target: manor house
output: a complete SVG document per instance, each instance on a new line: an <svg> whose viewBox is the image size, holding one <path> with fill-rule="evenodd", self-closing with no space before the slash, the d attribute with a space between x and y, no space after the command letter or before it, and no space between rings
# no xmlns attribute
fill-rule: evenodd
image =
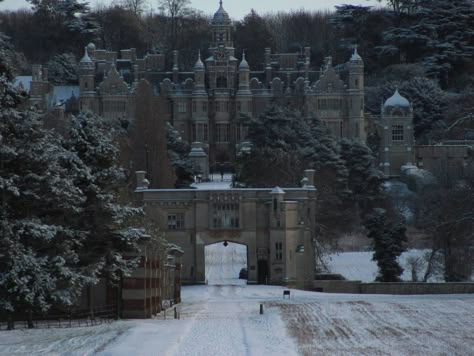
<svg viewBox="0 0 474 356"><path fill-rule="evenodd" d="M348 78L344 82L336 72L330 57L326 58L323 68L314 69L310 60L310 48L306 47L299 53L272 53L271 48L261 48L265 53L265 61L260 68L251 68L245 58L253 53L235 53L233 38L233 24L221 1L220 5L211 22L211 45L205 58L197 53L193 72L180 71L178 50L173 52L173 63L171 68L166 68L165 53L149 53L143 58L138 58L135 49L122 50L118 53L96 48L92 43L85 48L85 53L78 66L79 88L63 89L60 94L52 92L48 86L46 69L38 65L34 66L31 91L32 101L41 106L49 105L52 110L59 100L66 101L72 97L79 102L79 109L89 109L103 116L123 117L133 120L135 113L136 88L139 81L144 78L152 85L155 96L159 98L160 113L178 130L186 141L203 143L211 163L232 161L246 135L246 130L241 118L245 116L256 117L273 103L305 109L323 120L336 137L356 138L365 139L366 129L364 114L364 64L356 49L347 64Z"/></svg>
<svg viewBox="0 0 474 356"><path fill-rule="evenodd" d="M377 129L382 139L380 161L381 170L390 175L398 175L402 164L413 162L412 155L413 137L411 104L397 93L382 106L381 119L367 119L364 110L364 63L356 48L346 64L338 66L342 71L334 69L331 56L326 58L322 68L314 68L311 62L311 49L306 47L297 53L272 53L271 48L264 48L264 62L260 68L250 68L246 58L253 53L236 53L233 41L233 24L221 1L211 21L211 45L204 58L197 52L193 71L182 71L179 65L179 52L174 50L172 65L167 66L165 53L150 53L139 59L135 49L124 49L118 53L98 48L93 44L88 44L78 66L79 86L68 86L53 87L48 81L47 69L39 65L34 65L31 83L31 102L44 109L57 112L61 117L61 110L90 110L104 117L123 118L134 122L143 106L149 106L147 121L161 120L171 123L185 141L191 144L199 151L200 159L198 163L206 179L210 167L232 162L237 154L246 144L248 118L257 117L273 103L302 110L310 117L318 117L337 139L345 138L365 141L368 130ZM134 149L136 155L134 169L153 172L153 163L145 162L148 147L152 145L142 132L143 141ZM139 83L144 80L149 83L153 102L144 105L138 94ZM156 188L157 181L152 179L152 183ZM142 127L158 127L149 124Z"/></svg>

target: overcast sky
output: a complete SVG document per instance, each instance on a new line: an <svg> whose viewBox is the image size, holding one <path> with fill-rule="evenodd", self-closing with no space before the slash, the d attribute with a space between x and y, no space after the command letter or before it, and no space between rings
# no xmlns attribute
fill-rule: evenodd
<svg viewBox="0 0 474 356"><path fill-rule="evenodd" d="M252 8L261 14L272 11L287 11L293 9L334 9L335 5L345 4L364 5L381 5L375 0L224 0L224 7L231 17L235 19L240 19L248 13ZM219 0L192 0L192 7L202 11L207 14L215 13L219 5ZM0 5L0 10L13 10L29 6L26 0L4 0ZM93 7L98 3L109 4L114 0L88 0ZM158 0L148 0L149 5L156 9Z"/></svg>

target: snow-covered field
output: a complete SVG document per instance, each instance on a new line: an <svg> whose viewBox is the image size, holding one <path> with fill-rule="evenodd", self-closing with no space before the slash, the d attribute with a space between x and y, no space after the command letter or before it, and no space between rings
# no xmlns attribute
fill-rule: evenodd
<svg viewBox="0 0 474 356"><path fill-rule="evenodd" d="M335 254L331 254L328 258L328 266L331 272L340 274L349 280L360 280L363 282L373 282L377 275L378 268L376 262L372 260L373 252L368 251L366 252L344 252ZM410 250L403 253L399 258L399 263L405 269L401 277L403 281L412 281L411 271L411 267L408 261L411 257L420 258L429 250ZM422 278L426 267L426 263L420 263L418 276ZM433 277L428 281L433 282L437 282L442 280L439 278Z"/></svg>
<svg viewBox="0 0 474 356"><path fill-rule="evenodd" d="M219 285L229 277L232 281L238 268L228 263L238 261L242 264L244 250L238 247L226 250L218 247L207 252L210 257L207 272L218 285L208 285L183 287L182 303L177 306L180 313L180 320L170 320L170 311L167 320L163 320L163 314L152 320L126 320L94 327L57 329L0 331L0 355L165 355L175 356L290 355L474 355L474 295L445 295L411 296L330 294L291 290L292 299L282 299L283 287L248 285ZM260 303L264 305L264 315L259 314Z"/></svg>

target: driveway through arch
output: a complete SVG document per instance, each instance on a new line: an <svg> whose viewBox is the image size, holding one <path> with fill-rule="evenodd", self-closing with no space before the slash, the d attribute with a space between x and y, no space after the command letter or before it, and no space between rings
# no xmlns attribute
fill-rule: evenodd
<svg viewBox="0 0 474 356"><path fill-rule="evenodd" d="M206 283L210 285L244 285L247 283L247 279L240 279L239 276L240 271L247 268L248 255L247 246L243 244L226 241L220 241L222 242L215 243L205 246L205 275Z"/></svg>

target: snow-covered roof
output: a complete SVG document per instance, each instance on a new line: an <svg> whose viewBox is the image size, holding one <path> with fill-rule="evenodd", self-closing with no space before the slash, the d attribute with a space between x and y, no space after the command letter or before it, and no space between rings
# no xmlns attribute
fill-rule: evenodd
<svg viewBox="0 0 474 356"><path fill-rule="evenodd" d="M18 76L14 78L14 86L17 88L22 89L28 92L32 89L31 88L32 76Z"/></svg>
<svg viewBox="0 0 474 356"><path fill-rule="evenodd" d="M410 107L410 102L404 97L399 94L398 89L396 89L394 94L384 102L384 107L403 107L407 108Z"/></svg>

